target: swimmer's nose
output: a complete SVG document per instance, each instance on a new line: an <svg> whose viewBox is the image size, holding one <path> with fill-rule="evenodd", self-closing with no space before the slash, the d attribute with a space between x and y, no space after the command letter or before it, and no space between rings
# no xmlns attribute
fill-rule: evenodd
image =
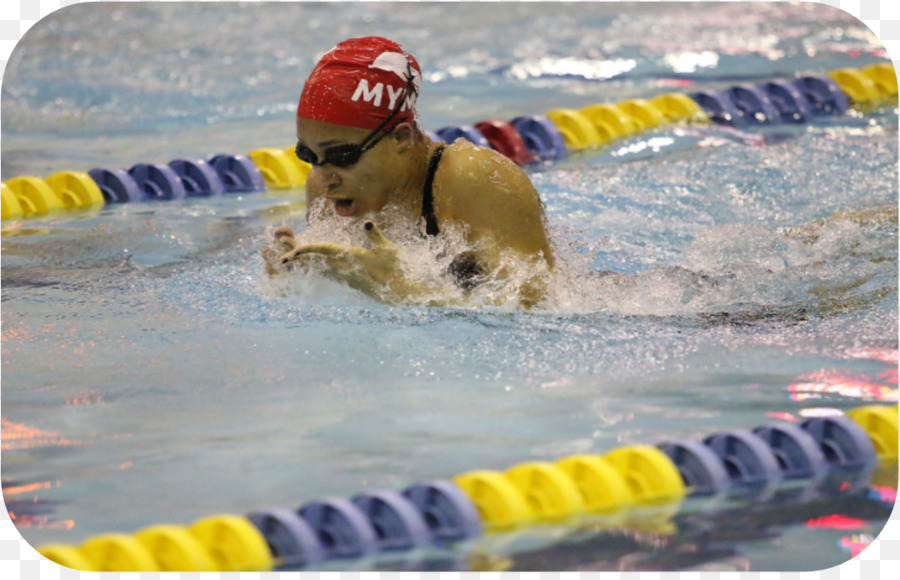
<svg viewBox="0 0 900 580"><path fill-rule="evenodd" d="M311 170L312 172L316 172L319 182L324 186L330 189L333 189L341 184L341 176L328 164L321 166L313 166Z"/></svg>

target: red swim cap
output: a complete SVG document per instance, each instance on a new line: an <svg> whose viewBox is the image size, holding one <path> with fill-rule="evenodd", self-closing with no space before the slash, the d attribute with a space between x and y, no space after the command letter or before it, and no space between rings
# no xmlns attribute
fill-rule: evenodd
<svg viewBox="0 0 900 580"><path fill-rule="evenodd" d="M415 120L415 105L421 80L421 69L413 56L405 53L397 43L382 37L363 37L343 41L322 57L305 83L296 116L342 125L374 130L383 124L399 106L401 110L393 117L396 122ZM412 91L408 91L410 70L412 74Z"/></svg>

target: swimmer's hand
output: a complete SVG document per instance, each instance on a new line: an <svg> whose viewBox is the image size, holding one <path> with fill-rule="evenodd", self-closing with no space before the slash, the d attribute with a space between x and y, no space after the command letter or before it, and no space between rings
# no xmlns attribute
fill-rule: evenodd
<svg viewBox="0 0 900 580"><path fill-rule="evenodd" d="M398 254L397 246L385 237L381 231L373 222L369 221L364 224L365 234L371 245L371 250L362 247L324 242L307 244L294 247L280 256L277 260L281 267L288 268L294 265L310 267L314 258L319 258L326 269L324 273L338 279L367 294L386 302L397 302L410 301L434 303L436 289L427 284L410 280L404 273Z"/></svg>
<svg viewBox="0 0 900 580"><path fill-rule="evenodd" d="M279 259L282 255L295 249L298 245L291 228L287 226L282 226L275 230L273 242L260 251L265 263L266 272L271 276L279 274L282 270L282 265Z"/></svg>

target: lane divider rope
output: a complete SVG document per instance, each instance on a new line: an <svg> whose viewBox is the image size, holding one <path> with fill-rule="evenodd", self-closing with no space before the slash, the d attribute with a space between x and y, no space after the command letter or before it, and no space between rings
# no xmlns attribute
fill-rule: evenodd
<svg viewBox="0 0 900 580"><path fill-rule="evenodd" d="M809 75L790 80L777 80L756 85L741 84L716 91L664 94L648 99L633 99L618 103L598 103L579 109L554 109L542 115L521 116L509 121L488 120L470 125L450 126L428 132L431 138L451 142L460 137L496 150L521 165L562 159L571 152L598 148L616 140L671 123L713 123L741 127L807 122L815 116L844 114L852 107L865 113L887 105L897 106L897 76L890 61L856 69L847 67L821 75ZM105 204L219 196L224 194L302 190L311 167L297 158L292 148L262 148L245 154L217 155L209 159L177 159L165 164L140 163L128 169L98 167L87 172L65 171L44 179L34 176L19 176L2 183L2 218L3 222L66 212L102 208Z"/></svg>
<svg viewBox="0 0 900 580"><path fill-rule="evenodd" d="M756 492L755 504L785 484L798 481L819 484L831 476L850 477L859 485L868 486L877 465L896 465L898 458L898 410L896 405L870 405L853 409L845 415L811 418L799 424L779 420L750 430L733 430L711 434L702 440L665 441L656 445L625 446L601 455L583 454L564 457L554 462L535 461L516 464L505 471L475 470L444 480L419 482L401 490L368 490L351 498L327 497L311 501L298 508L262 508L244 516L221 514L203 518L187 526L164 524L147 527L132 534L112 533L92 536L79 545L47 544L36 548L43 556L67 567L88 571L264 571L276 569L310 569L328 560L349 560L418 549L430 545L447 547L491 534L501 534L545 523L565 524L581 517L661 508L663 521L676 515L684 498L720 497L749 490ZM889 485L897 485L895 472Z"/></svg>

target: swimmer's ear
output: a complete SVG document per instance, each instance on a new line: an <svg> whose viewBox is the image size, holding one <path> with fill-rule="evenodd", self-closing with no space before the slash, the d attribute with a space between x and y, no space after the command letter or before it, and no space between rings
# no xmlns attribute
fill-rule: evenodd
<svg viewBox="0 0 900 580"><path fill-rule="evenodd" d="M394 246L392 242L386 238L377 226L372 221L367 221L364 225L365 234L372 244L374 248L390 248Z"/></svg>
<svg viewBox="0 0 900 580"><path fill-rule="evenodd" d="M414 144L415 140L416 132L411 122L403 122L393 129L392 134L395 139L400 146L401 152L404 152Z"/></svg>

